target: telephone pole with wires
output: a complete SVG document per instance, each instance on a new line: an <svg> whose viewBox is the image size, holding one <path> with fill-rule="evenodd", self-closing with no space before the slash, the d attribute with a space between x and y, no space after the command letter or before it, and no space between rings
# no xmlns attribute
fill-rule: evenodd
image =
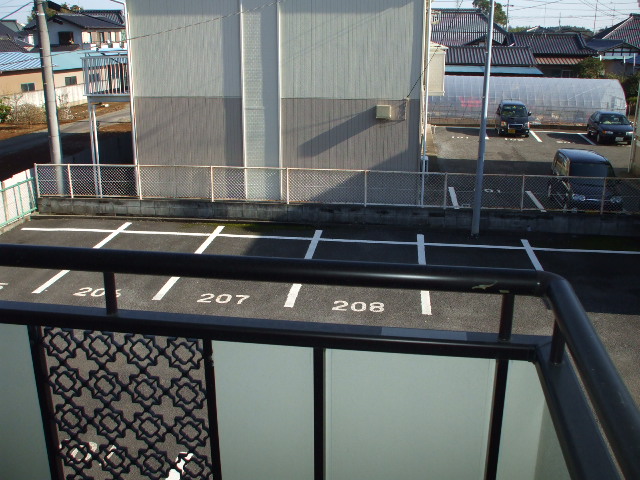
<svg viewBox="0 0 640 480"><path fill-rule="evenodd" d="M56 99L51 50L46 17L44 8L45 0L34 0L40 54L45 102L45 108L49 137L50 156L52 164L62 164L62 153ZM62 183L61 178L61 172L57 169L60 174L58 181L60 189Z"/></svg>

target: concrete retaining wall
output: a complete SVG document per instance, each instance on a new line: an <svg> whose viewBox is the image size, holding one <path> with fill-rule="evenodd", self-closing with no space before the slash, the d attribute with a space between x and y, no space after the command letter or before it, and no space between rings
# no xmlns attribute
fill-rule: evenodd
<svg viewBox="0 0 640 480"><path fill-rule="evenodd" d="M260 221L303 224L353 224L419 226L441 229L445 228L471 230L472 211L468 209L430 209L407 207L389 207L337 205L228 202L216 202L160 199L156 200L123 199L67 198L44 197L38 200L39 214L97 216L117 216L204 219L230 221ZM574 234L631 236L640 235L640 216L611 214L603 215L585 213L488 211L481 214L480 231L527 231Z"/></svg>

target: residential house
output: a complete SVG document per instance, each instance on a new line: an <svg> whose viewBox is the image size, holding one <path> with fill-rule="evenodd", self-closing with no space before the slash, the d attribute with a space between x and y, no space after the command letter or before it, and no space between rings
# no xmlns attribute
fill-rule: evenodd
<svg viewBox="0 0 640 480"><path fill-rule="evenodd" d="M508 76L541 76L542 72L537 68L535 59L529 47L518 47L494 46L492 50L491 75ZM484 75L487 51L486 47L474 46L454 46L447 49L446 56L446 64L445 71L447 75Z"/></svg>
<svg viewBox="0 0 640 480"><path fill-rule="evenodd" d="M20 32L15 31L8 25L0 22L0 52L29 52L34 46L30 44L25 40L25 35Z"/></svg>
<svg viewBox="0 0 640 480"><path fill-rule="evenodd" d="M640 53L640 48L632 45L622 40L610 39L592 39L587 44L604 63L605 73L625 76L634 74L637 68L640 68L640 64L637 58Z"/></svg>
<svg viewBox="0 0 640 480"><path fill-rule="evenodd" d="M79 13L56 13L53 17L49 18L47 23L52 50L66 50L108 48L116 47L125 48L126 44L125 24L122 12L118 10L86 10ZM24 29L28 32L34 32L38 29L36 23L32 21ZM38 41L36 36L36 47Z"/></svg>
<svg viewBox="0 0 640 480"><path fill-rule="evenodd" d="M588 47L584 37L580 34L546 33L537 33L522 32L509 34L510 45L516 47L530 47L538 67L546 77L577 77L577 64L585 59L596 55L595 51Z"/></svg>
<svg viewBox="0 0 640 480"><path fill-rule="evenodd" d="M41 64L39 53L11 52L0 52L0 96L8 97L24 103L44 104ZM82 58L85 52L55 52L52 59L54 74L54 82L58 98L68 104L77 104L86 103L83 89L84 79L82 65Z"/></svg>
<svg viewBox="0 0 640 480"><path fill-rule="evenodd" d="M489 19L480 9L439 9L434 11L437 19L432 28L432 41L448 47L465 46L486 46ZM499 25L494 23L493 29L493 45L508 45L508 32Z"/></svg>
<svg viewBox="0 0 640 480"><path fill-rule="evenodd" d="M131 86L137 163L149 165L204 165L250 167L289 167L415 171L419 169L421 118L421 79L423 70L425 1L421 0L302 0L265 4L264 0L219 1L129 0L127 4ZM273 182L252 181L252 188L280 190L280 177Z"/></svg>
<svg viewBox="0 0 640 480"><path fill-rule="evenodd" d="M619 23L597 33L593 38L595 40L620 40L640 49L640 14L636 14L632 14L626 19Z"/></svg>

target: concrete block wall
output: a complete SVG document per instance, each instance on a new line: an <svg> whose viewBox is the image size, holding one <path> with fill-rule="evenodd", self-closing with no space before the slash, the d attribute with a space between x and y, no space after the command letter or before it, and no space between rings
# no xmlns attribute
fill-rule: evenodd
<svg viewBox="0 0 640 480"><path fill-rule="evenodd" d="M472 209L432 209L412 207L393 207L344 205L263 203L237 202L213 202L190 200L148 199L112 199L43 197L38 200L39 214L52 215L106 216L219 220L224 221L293 223L300 224L340 224L418 226L445 229L471 230ZM549 212L484 210L481 215L480 231L543 232L549 233L629 236L640 235L640 215Z"/></svg>

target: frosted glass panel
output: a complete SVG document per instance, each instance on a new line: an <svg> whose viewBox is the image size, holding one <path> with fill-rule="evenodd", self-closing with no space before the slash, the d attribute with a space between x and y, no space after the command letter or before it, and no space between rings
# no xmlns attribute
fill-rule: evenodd
<svg viewBox="0 0 640 480"><path fill-rule="evenodd" d="M491 360L343 351L334 350L327 353L326 401L327 449L327 478L331 480L414 480L418 478L463 480L484 478L484 473L495 362Z"/></svg>
<svg viewBox="0 0 640 480"><path fill-rule="evenodd" d="M224 480L313 480L313 350L303 348L219 342L213 344L222 472Z"/></svg>
<svg viewBox="0 0 640 480"><path fill-rule="evenodd" d="M50 476L41 417L27 332L27 327L2 324L0 328L0 381L2 386L0 393L0 479L15 480L25 479L32 480L49 480Z"/></svg>

